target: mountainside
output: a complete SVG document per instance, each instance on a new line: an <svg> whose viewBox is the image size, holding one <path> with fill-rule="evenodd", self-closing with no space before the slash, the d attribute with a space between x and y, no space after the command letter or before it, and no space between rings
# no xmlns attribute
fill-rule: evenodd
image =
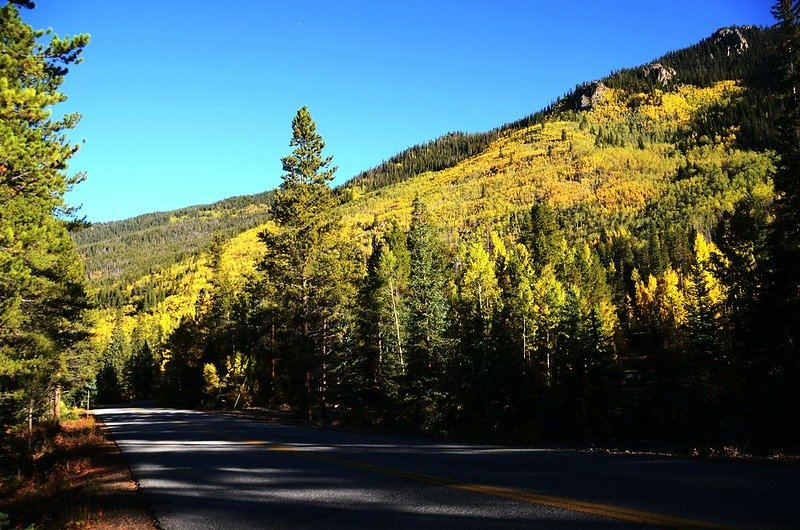
<svg viewBox="0 0 800 530"><path fill-rule="evenodd" d="M206 248L216 232L227 239L266 221L272 192L268 191L253 195L232 197L212 204L192 206L172 211L149 213L124 220L94 224L75 233L74 238L79 251L84 258L88 277L96 285L107 286L116 281L131 281L148 273L169 266Z"/></svg>
<svg viewBox="0 0 800 530"><path fill-rule="evenodd" d="M487 222L502 222L542 197L558 208L560 221L572 237L597 242L600 236L619 227L643 229L673 222L709 231L715 218L747 189L739 182L724 187L724 198L702 193L701 188L711 185L699 174L705 165L730 174L730 164L758 163L770 168L769 156L748 155L733 148L762 150L772 145L776 102L772 95L774 31L751 27L722 29L692 47L667 54L644 66L622 69L601 80L580 85L542 111L482 134L453 133L402 152L384 163L351 179L338 190L345 220L365 247L372 231L359 230L392 219L407 225L414 195L421 195L434 216L455 231L467 231ZM170 274L181 277L196 269L215 232L222 235L241 251L244 240L258 248L253 231L236 240L236 236L266 221L271 191L251 196L235 197L212 204L144 215L125 220L98 224L74 234L101 307L149 308L168 297L184 297L178 280L165 280ZM194 295L187 296L183 311L175 312L161 331L162 337L185 314L192 313ZM681 146L693 142L690 136L700 139L690 151ZM652 75L657 72L668 72L667 78ZM757 162L734 160L750 156Z"/></svg>
<svg viewBox="0 0 800 530"><path fill-rule="evenodd" d="M456 133L408 150L349 181L330 196L320 192L327 210L292 229L278 217L259 226L226 224L239 211L195 210L188 227L215 215L234 238L217 238L208 250L177 261L171 242L159 258L172 266L145 271L145 262L126 258L135 268L106 268L125 281L102 284L96 329L97 346L107 351L106 381L134 372L139 354L158 360L162 398L195 405L222 396L273 405L288 403L310 415L315 408L347 422L360 414L378 414L384 422L434 432L497 429L538 436L609 436L620 431L670 436L670 422L679 422L690 436L709 431L713 414L732 418L744 404L737 374L747 362L737 326L743 316L741 297L753 288L753 274L774 194L772 178L776 165L774 126L780 108L773 93L774 31L750 27L723 29L694 46L580 86L541 112L483 134ZM120 241L147 237L132 219L129 225L112 224L97 232L94 255L115 230ZM309 184L296 199L277 194L282 216L317 185ZM159 214L152 223L162 242L175 241L163 231L171 214ZM211 229L194 227L198 241L211 241ZM140 396L130 379L127 397ZM318 235L308 234L308 226L320 226Z"/></svg>
<svg viewBox="0 0 800 530"><path fill-rule="evenodd" d="M655 91L674 93L682 86L709 87L722 80L736 80L747 89L720 105L707 106L692 119L691 128L696 134L707 135L736 127L736 147L763 150L773 146L777 105L770 88L774 85L774 31L749 26L740 28L723 28L694 46L667 54L642 67L622 69L599 81L579 85L572 91L546 108L519 120L484 133L451 133L429 142L406 149L385 162L354 177L341 187L342 201L391 185L430 171L442 171L487 151L492 143L569 110L588 110L586 106L598 86L651 94ZM266 221L270 191L254 195L229 198L210 205L193 206L169 212L152 213L121 221L98 223L73 235L79 250L86 262L87 274L94 284L109 287L120 281L132 281L148 273L172 265L205 249L216 231L229 238ZM110 295L103 295L101 304L111 303ZM651 133L643 130L639 138Z"/></svg>

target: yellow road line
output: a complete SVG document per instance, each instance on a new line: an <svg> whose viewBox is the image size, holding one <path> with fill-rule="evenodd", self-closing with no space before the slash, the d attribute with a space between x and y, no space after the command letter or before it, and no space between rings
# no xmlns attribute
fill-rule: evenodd
<svg viewBox="0 0 800 530"><path fill-rule="evenodd" d="M305 458L344 466L436 485L446 486L458 490L504 498L534 504L558 508L615 519L620 521L652 525L670 528L699 528L718 529L729 528L719 524L630 508L592 502L582 501L542 494L519 489L480 484L469 483L428 475L354 461L304 450L290 446L275 444L258 440L244 440L243 443L257 446L276 452L290 453Z"/></svg>

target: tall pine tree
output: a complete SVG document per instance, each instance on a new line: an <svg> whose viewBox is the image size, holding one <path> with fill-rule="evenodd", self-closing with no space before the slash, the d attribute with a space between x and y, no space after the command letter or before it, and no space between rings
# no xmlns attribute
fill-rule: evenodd
<svg viewBox="0 0 800 530"><path fill-rule="evenodd" d="M292 121L292 153L282 159L284 172L282 184L276 192L270 210L276 228L262 231L259 236L266 245L266 253L259 268L266 273L266 280L274 285L274 293L279 299L276 308L281 355L288 372L288 382L304 417L310 420L314 406L324 405L323 397L327 378L326 356L331 352L329 342L337 301L337 283L331 280L331 267L335 265L336 251L333 236L338 222L330 217L335 201L329 182L333 179L336 168L331 165L332 158L323 156L324 143L307 108L301 107Z"/></svg>
<svg viewBox="0 0 800 530"><path fill-rule="evenodd" d="M64 200L64 193L82 177L68 177L66 171L68 162L77 149L64 134L78 123L79 114L68 114L58 119L51 117L52 107L67 99L59 90L70 65L79 62L81 53L89 38L85 35L62 39L48 31L36 31L23 21L15 4L32 7L30 2L10 2L0 9L0 404L0 421L26 414L30 423L61 386L83 383L77 380L87 371L70 360L87 358L76 351L86 334L83 313L87 306L83 269L67 230L70 211Z"/></svg>
<svg viewBox="0 0 800 530"><path fill-rule="evenodd" d="M445 381L448 362L448 342L446 336L446 329L448 321L448 303L445 291L445 278L441 247L430 224L422 201L418 197L413 202L412 219L408 237L408 247L410 255L410 270L408 304L408 365L407 376L412 420L416 426L425 430L432 430L440 424L445 414L444 409L447 395Z"/></svg>

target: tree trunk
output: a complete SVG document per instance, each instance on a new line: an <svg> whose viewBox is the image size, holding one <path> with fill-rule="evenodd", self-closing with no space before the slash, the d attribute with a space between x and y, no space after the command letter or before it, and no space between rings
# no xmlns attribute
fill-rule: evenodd
<svg viewBox="0 0 800 530"><path fill-rule="evenodd" d="M30 453L32 451L33 435L33 420L34 404L34 400L35 399L31 398L29 403L28 414L28 448Z"/></svg>
<svg viewBox="0 0 800 530"><path fill-rule="evenodd" d="M61 390L61 386L56 384L54 391L53 416L54 420L60 421L60 412Z"/></svg>
<svg viewBox="0 0 800 530"><path fill-rule="evenodd" d="M393 282L390 278L389 284L391 299L395 328L398 351L401 369L401 373L405 375L405 366L402 347L399 317L395 295Z"/></svg>

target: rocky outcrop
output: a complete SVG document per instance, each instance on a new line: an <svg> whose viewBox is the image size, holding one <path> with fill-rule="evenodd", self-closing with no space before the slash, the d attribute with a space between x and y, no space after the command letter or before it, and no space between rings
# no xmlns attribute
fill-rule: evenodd
<svg viewBox="0 0 800 530"><path fill-rule="evenodd" d="M597 82L584 86L578 93L578 110L588 110L594 107L608 89L608 87L601 82Z"/></svg>
<svg viewBox="0 0 800 530"><path fill-rule="evenodd" d="M740 55L749 49L749 44L741 32L738 28L721 28L714 33L711 37L711 42L724 50L727 56L736 55Z"/></svg>
<svg viewBox="0 0 800 530"><path fill-rule="evenodd" d="M657 62L646 66L642 70L645 77L654 83L665 86L672 82L676 74L676 70L665 66Z"/></svg>

